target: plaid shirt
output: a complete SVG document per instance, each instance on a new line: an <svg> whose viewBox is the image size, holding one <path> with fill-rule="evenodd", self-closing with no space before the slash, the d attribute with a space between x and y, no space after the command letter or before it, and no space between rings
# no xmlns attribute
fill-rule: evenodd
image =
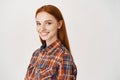
<svg viewBox="0 0 120 80"><path fill-rule="evenodd" d="M26 76L24 80L76 80L77 70L77 69L74 63L72 56L67 49L63 46L59 40L57 40L50 45L44 49L40 48L36 50L33 54L29 65L27 71Z"/></svg>

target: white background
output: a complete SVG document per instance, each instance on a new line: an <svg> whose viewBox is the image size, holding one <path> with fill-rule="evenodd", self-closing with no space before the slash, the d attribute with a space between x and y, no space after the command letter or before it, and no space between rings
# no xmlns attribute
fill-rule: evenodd
<svg viewBox="0 0 120 80"><path fill-rule="evenodd" d="M58 7L61 11L64 17L66 24L69 38L71 47L72 53L73 56L78 69L78 73L77 80L120 80L120 0L0 0L0 80L23 80L29 63L31 57L34 50L40 47L41 43L40 43L38 35L36 31L36 27L34 19L34 17L36 9L45 4L52 4Z"/></svg>

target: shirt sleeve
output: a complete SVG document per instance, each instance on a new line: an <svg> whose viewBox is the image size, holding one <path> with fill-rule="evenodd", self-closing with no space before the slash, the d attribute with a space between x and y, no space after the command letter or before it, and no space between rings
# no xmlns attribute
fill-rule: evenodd
<svg viewBox="0 0 120 80"><path fill-rule="evenodd" d="M29 80L30 77L31 79L31 75L30 75L32 72L34 68L34 66L33 66L36 60L36 59L38 56L39 49L37 49L37 51L36 49L32 55L29 65L27 69L26 75L24 79L25 80Z"/></svg>
<svg viewBox="0 0 120 80"><path fill-rule="evenodd" d="M77 71L75 67L73 66L75 66L73 61L71 57L70 58L70 54L63 54L62 56L62 60L59 64L58 73L57 80L76 80L76 71Z"/></svg>

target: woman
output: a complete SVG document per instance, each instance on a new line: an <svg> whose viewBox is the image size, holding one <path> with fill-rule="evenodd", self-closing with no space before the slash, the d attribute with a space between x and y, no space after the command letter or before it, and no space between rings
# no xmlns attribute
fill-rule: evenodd
<svg viewBox="0 0 120 80"><path fill-rule="evenodd" d="M64 20L61 13L58 8L52 5L45 5L38 9L36 12L35 18L37 26L37 31L39 35L40 39L42 43L42 44L41 48L37 49L33 54L29 65L28 68L26 75L25 80L76 80L77 70L76 66L73 60L72 56L70 52L70 49L67 35L65 25Z"/></svg>

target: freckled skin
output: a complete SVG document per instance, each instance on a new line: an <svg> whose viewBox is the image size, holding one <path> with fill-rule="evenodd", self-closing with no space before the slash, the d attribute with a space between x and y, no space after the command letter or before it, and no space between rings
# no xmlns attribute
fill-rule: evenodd
<svg viewBox="0 0 120 80"><path fill-rule="evenodd" d="M37 31L40 36L42 39L42 40L46 40L47 45L48 45L55 41L56 39L57 41L57 31L60 25L60 21L59 23L55 18L55 17L50 14L46 12L41 12L39 13L38 13L36 17Z"/></svg>

